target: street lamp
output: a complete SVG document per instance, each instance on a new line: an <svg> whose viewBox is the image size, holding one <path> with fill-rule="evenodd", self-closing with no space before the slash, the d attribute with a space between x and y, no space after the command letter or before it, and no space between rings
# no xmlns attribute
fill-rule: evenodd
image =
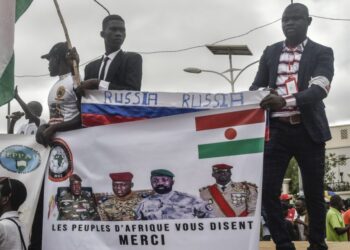
<svg viewBox="0 0 350 250"><path fill-rule="evenodd" d="M186 68L185 71L191 73L195 73L208 72L217 74L223 77L228 81L230 82L231 86L232 92L234 92L234 83L237 78L244 69L237 69L232 67L232 55L252 55L251 51L249 49L246 45L206 45L207 48L215 55L228 55L229 57L230 68L222 73L210 70L203 70L195 68ZM235 78L233 76L233 72L235 71L240 71L239 75ZM230 79L227 78L223 73L227 73L228 71L230 74Z"/></svg>
<svg viewBox="0 0 350 250"><path fill-rule="evenodd" d="M249 64L242 69L235 68L231 68L222 72L221 73L216 71L204 69L201 69L193 67L185 68L184 71L188 73L193 73L198 74L204 72L213 73L218 75L222 77L229 82L231 86L232 92L234 92L234 85L239 76L248 68L253 65L260 61L258 60ZM230 79L223 74L228 72L232 73L231 74L231 79ZM233 71L239 71L239 72L236 77L233 78Z"/></svg>

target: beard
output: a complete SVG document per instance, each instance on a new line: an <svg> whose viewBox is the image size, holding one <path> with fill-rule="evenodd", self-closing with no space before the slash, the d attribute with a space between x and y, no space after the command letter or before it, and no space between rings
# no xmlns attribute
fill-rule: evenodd
<svg viewBox="0 0 350 250"><path fill-rule="evenodd" d="M172 186L166 187L168 186L161 185L157 185L159 186L154 187L154 191L159 194L164 194L168 193L172 190Z"/></svg>

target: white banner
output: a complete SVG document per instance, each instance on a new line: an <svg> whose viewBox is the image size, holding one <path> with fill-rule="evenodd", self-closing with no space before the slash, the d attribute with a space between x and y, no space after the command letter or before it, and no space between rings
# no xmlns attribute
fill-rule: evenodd
<svg viewBox="0 0 350 250"><path fill-rule="evenodd" d="M59 134L51 151L45 185L44 209L43 248L49 250L109 249L196 250L233 248L243 250L258 250L260 223L260 211L263 150L265 129L265 113L258 107L259 97L255 105L235 107L190 113L147 120L93 127ZM229 181L224 192L219 179L228 177ZM123 193L118 187L129 182L129 190Z"/></svg>
<svg viewBox="0 0 350 250"><path fill-rule="evenodd" d="M25 224L26 228L25 232L28 233L30 232L39 196L44 173L49 151L39 144L35 143L35 137L27 135L6 135L2 134L0 137L0 177L7 177L21 181L25 186L27 190L27 197L25 201L19 209L20 215L20 220ZM24 238L28 238L28 236Z"/></svg>

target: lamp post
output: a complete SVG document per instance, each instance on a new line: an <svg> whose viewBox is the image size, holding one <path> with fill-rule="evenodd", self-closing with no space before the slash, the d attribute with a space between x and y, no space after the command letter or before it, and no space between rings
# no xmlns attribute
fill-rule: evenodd
<svg viewBox="0 0 350 250"><path fill-rule="evenodd" d="M235 68L231 68L222 72L221 73L216 71L204 69L201 69L193 67L185 68L184 71L188 73L193 73L198 74L204 72L213 73L218 75L222 77L230 83L232 92L234 92L234 85L239 76L248 68L253 65L260 61L258 60L248 64L248 65L241 69ZM230 79L223 74L228 72L232 73L231 74L231 79ZM233 77L233 71L239 71L239 72L236 77Z"/></svg>
<svg viewBox="0 0 350 250"><path fill-rule="evenodd" d="M230 68L222 73L210 70L205 70L194 68L189 68L183 69L187 72L191 73L195 73L208 72L217 74L223 77L224 78L229 82L231 86L232 92L234 92L234 84L236 80L242 71L243 71L247 68L239 69L237 69L232 67L232 55L252 55L251 51L249 49L246 45L206 45L207 48L215 55L228 55L229 57L229 64ZM240 71L240 73L234 79L233 72L236 71ZM223 73L230 73L230 78L226 77ZM253 64L256 63L255 61ZM248 67L250 66L249 64Z"/></svg>

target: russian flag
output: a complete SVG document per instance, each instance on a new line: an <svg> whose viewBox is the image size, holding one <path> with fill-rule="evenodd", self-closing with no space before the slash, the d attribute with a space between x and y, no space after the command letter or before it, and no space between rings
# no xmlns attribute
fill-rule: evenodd
<svg viewBox="0 0 350 250"><path fill-rule="evenodd" d="M115 105L101 104L92 103L88 104L84 104L81 109L83 126L87 127L117 123L127 122L160 117L180 114L199 111L203 111L203 109L184 108L170 107L165 107L133 106L121 105L119 106Z"/></svg>

